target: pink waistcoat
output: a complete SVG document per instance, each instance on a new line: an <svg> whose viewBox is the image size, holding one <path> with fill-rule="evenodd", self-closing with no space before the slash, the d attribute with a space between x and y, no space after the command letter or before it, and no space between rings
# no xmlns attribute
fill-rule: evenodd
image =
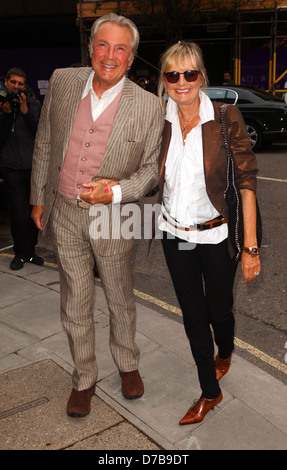
<svg viewBox="0 0 287 470"><path fill-rule="evenodd" d="M73 200L83 191L82 184L89 182L96 176L102 161L117 109L121 96L121 91L112 102L94 122L93 120L91 106L91 98L90 93L80 102L74 122L69 142L60 177L58 188L59 193L68 199Z"/></svg>

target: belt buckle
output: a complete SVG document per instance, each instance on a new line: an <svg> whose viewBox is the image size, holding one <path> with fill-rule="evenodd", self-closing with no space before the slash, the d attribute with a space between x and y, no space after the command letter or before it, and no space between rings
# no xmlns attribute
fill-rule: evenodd
<svg viewBox="0 0 287 470"><path fill-rule="evenodd" d="M77 207L87 209L90 207L90 204L84 201L78 197L77 197L76 201Z"/></svg>
<svg viewBox="0 0 287 470"><path fill-rule="evenodd" d="M206 225L208 224L205 223L200 223L198 226L198 230L201 231L203 231L207 229Z"/></svg>

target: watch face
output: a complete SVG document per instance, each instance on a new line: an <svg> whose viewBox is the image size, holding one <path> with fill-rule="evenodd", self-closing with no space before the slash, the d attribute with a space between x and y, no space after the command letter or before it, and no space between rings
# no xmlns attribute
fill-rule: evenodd
<svg viewBox="0 0 287 470"><path fill-rule="evenodd" d="M259 255L259 251L260 251L258 247L244 247L243 250L248 253L252 256L255 256Z"/></svg>

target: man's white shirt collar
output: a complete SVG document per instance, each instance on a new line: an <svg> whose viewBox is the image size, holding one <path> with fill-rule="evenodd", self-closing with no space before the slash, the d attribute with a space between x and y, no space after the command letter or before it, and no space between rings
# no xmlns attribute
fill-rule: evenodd
<svg viewBox="0 0 287 470"><path fill-rule="evenodd" d="M107 99L111 102L116 95L120 92L124 85L125 79L125 75L116 85L109 89L104 92L101 98L102 99ZM93 79L95 74L95 70L92 70L87 81L82 97L82 99L86 97L91 90L92 95L96 95L95 96L99 101L99 99L93 89Z"/></svg>

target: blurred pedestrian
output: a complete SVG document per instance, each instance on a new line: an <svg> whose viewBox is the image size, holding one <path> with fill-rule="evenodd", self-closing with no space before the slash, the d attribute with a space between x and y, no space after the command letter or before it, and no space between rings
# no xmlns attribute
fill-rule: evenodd
<svg viewBox="0 0 287 470"><path fill-rule="evenodd" d="M136 83L136 77L134 73L129 73L128 76L129 80L130 80L135 83Z"/></svg>
<svg viewBox="0 0 287 470"><path fill-rule="evenodd" d="M156 74L155 75L154 73L150 75L149 81L147 85L147 90L152 93L156 95L157 95L158 82L158 78Z"/></svg>
<svg viewBox="0 0 287 470"><path fill-rule="evenodd" d="M5 79L1 81L0 86L1 101L0 106L0 136L1 158L0 162L4 183L10 218L11 232L14 244L13 248L15 255L10 264L11 270L19 270L28 262L38 265L43 265L44 260L35 254L35 247L38 241L38 229L30 216L32 208L29 203L30 193L30 182L34 141L41 109L41 104L35 97L32 91L26 84L26 74L21 68L11 68L7 73Z"/></svg>
<svg viewBox="0 0 287 470"><path fill-rule="evenodd" d="M235 83L231 76L231 75L229 71L225 71L227 72L224 72L223 77L223 85L234 85Z"/></svg>
<svg viewBox="0 0 287 470"><path fill-rule="evenodd" d="M143 78L142 78L138 80L138 85L142 88L146 90L147 86L146 85L146 80Z"/></svg>

